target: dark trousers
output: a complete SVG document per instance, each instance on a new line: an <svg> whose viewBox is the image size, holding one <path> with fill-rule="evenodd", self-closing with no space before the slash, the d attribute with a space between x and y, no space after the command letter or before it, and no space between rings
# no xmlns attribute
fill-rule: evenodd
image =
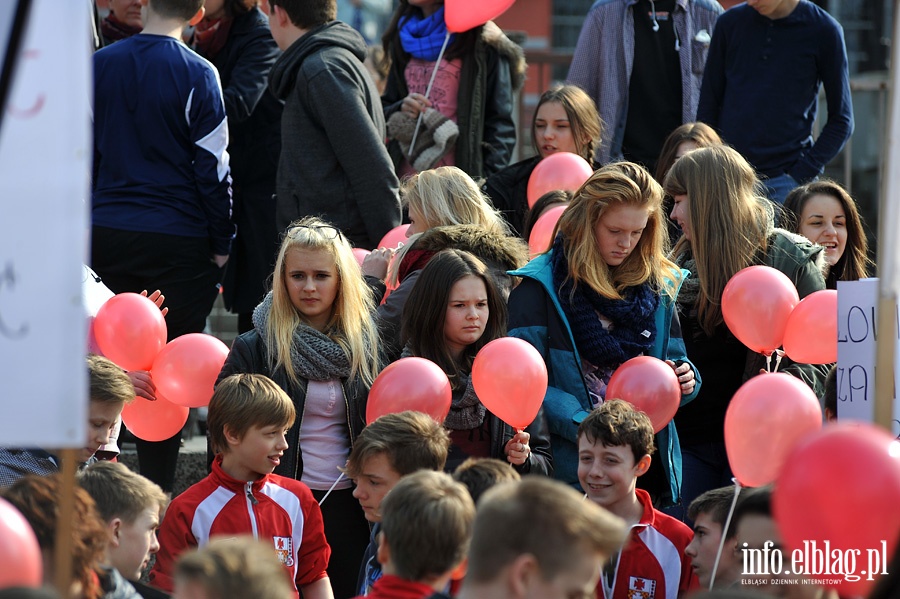
<svg viewBox="0 0 900 599"><path fill-rule="evenodd" d="M92 231L91 265L110 289L115 293L161 290L165 297L165 306L169 308L166 320L169 341L184 334L202 332L217 294L222 271L213 261L208 239L177 236L164 234L126 231L95 226ZM180 433L167 440L159 442L137 441L140 473L170 492L174 490L174 480L181 435Z"/></svg>
<svg viewBox="0 0 900 599"><path fill-rule="evenodd" d="M332 491L321 507L324 523L325 534L332 551L327 570L335 599L350 599L358 595L356 586L363 555L368 545L370 532L369 525L357 499L352 497L352 489ZM312 490L314 496L318 502L324 497L325 491Z"/></svg>

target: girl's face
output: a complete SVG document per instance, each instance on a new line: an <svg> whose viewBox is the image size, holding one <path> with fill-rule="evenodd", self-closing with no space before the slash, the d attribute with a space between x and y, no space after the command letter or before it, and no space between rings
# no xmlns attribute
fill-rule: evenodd
<svg viewBox="0 0 900 599"><path fill-rule="evenodd" d="M426 17L435 13L443 4L443 0L408 0L409 4L412 6L420 8Z"/></svg>
<svg viewBox="0 0 900 599"><path fill-rule="evenodd" d="M557 152L564 152L579 153L568 116L562 104L558 102L546 102L540 106L535 116L534 126L536 143L542 159Z"/></svg>
<svg viewBox="0 0 900 599"><path fill-rule="evenodd" d="M338 294L339 278L334 259L327 251L295 248L286 252L284 261L285 267L284 284L294 308L308 321L309 325L320 332L324 330L333 313L335 300Z"/></svg>
<svg viewBox="0 0 900 599"><path fill-rule="evenodd" d="M594 227L595 236L601 256L608 266L614 267L623 263L636 247L641 238L649 218L649 211L643 207L628 205L618 205L606 209Z"/></svg>
<svg viewBox="0 0 900 599"><path fill-rule="evenodd" d="M843 255L847 240L846 214L840 201L832 196L823 194L815 194L807 199L801 211L799 222L799 233L811 241L825 247L825 260L829 266L833 266Z"/></svg>
<svg viewBox="0 0 900 599"><path fill-rule="evenodd" d="M424 218L416 207L411 204L408 207L408 213L410 221L410 224L406 231L406 236L410 237L415 234L426 232L429 228L426 223Z"/></svg>
<svg viewBox="0 0 900 599"><path fill-rule="evenodd" d="M453 356L458 357L466 347L479 340L483 334L489 317L489 312L486 287L484 281L479 277L472 275L467 275L454 283L450 291L445 317L443 333L446 342Z"/></svg>
<svg viewBox="0 0 900 599"><path fill-rule="evenodd" d="M680 228L684 237L689 241L692 239L692 232L690 227L689 204L689 200L687 194L678 194L673 197L674 201L673 208L670 214L671 220L675 222Z"/></svg>

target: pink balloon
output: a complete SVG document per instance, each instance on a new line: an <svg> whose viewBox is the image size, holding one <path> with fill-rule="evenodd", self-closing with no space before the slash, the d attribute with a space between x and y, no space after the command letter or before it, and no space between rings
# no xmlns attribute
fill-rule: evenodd
<svg viewBox="0 0 900 599"><path fill-rule="evenodd" d="M405 243L407 239L406 232L410 225L408 224L402 224L387 232L378 244L378 249L385 248L396 249L401 243Z"/></svg>
<svg viewBox="0 0 900 599"><path fill-rule="evenodd" d="M548 385L548 375L546 365L540 353L529 342L513 337L503 337L489 342L479 351L474 360L472 371L472 383L475 391L484 406L492 413L514 429L522 430L533 422L542 404Z"/></svg>
<svg viewBox="0 0 900 599"><path fill-rule="evenodd" d="M828 364L837 361L837 290L820 290L807 296L796 305L788 318L784 338L784 349L788 356L796 362L810 364Z"/></svg>
<svg viewBox="0 0 900 599"><path fill-rule="evenodd" d="M539 162L530 175L527 187L527 200L530 208L543 195L551 191L560 190L575 191L591 177L593 170L590 164L583 158L576 154L568 152L557 152L543 159Z"/></svg>
<svg viewBox="0 0 900 599"><path fill-rule="evenodd" d="M806 437L791 451L774 487L772 502L773 512L785 544L784 556L791 551L814 547L822 551L828 543L831 552L840 552L843 557L849 551L857 552L855 574L861 576L857 582L840 575L812 577L826 579L826 586L834 586L843 597L866 597L884 572L890 572L891 563L887 563L896 549L900 520L900 443L883 429L865 423L827 424L821 431ZM872 556L872 552L882 556L880 565Z"/></svg>
<svg viewBox="0 0 900 599"><path fill-rule="evenodd" d="M352 251L355 258L358 264L362 267L362 264L365 259L371 252L362 248L353 248Z"/></svg>
<svg viewBox="0 0 900 599"><path fill-rule="evenodd" d="M125 405L122 414L123 422L135 436L146 441L162 441L170 438L179 432L186 422L189 414L189 408L172 403L163 397L157 388L156 400L152 401L139 397Z"/></svg>
<svg viewBox="0 0 900 599"><path fill-rule="evenodd" d="M496 18L505 12L513 4L515 0L445 0L445 23L449 32L462 33Z"/></svg>
<svg viewBox="0 0 900 599"><path fill-rule="evenodd" d="M410 410L426 413L439 423L443 422L450 410L452 390L447 376L440 367L427 359L416 357L407 357L392 363L381 372L375 380L369 392L366 410L366 421L369 425L382 415Z"/></svg>
<svg viewBox="0 0 900 599"><path fill-rule="evenodd" d="M167 333L166 324L159 307L146 297L135 293L122 293L114 296L102 305L93 321L92 330L98 346L104 355L125 370L149 370L154 360L166 343Z"/></svg>
<svg viewBox="0 0 900 599"><path fill-rule="evenodd" d="M745 268L734 275L724 288L721 299L722 311L725 322L731 332L746 346L754 352L768 354L781 346L783 341L788 319L792 310L800 302L796 288L788 277L776 269L766 266L757 265Z"/></svg>
<svg viewBox="0 0 900 599"><path fill-rule="evenodd" d="M606 390L606 399L623 399L648 415L657 433L667 426L677 412L682 396L680 384L673 368L660 359L649 356L638 356L625 362L617 368L611 377Z"/></svg>
<svg viewBox="0 0 900 599"><path fill-rule="evenodd" d="M43 581L43 566L41 550L35 534L25 517L7 500L0 498L0 589L16 587L41 588Z"/></svg>
<svg viewBox="0 0 900 599"><path fill-rule="evenodd" d="M229 350L225 344L216 338L202 333L190 333L172 340L159 354L153 364L151 372L157 391L161 393L173 403L187 407L202 407L208 405L213 393L214 384L223 366Z"/></svg>
<svg viewBox="0 0 900 599"><path fill-rule="evenodd" d="M749 487L763 486L775 480L782 468L789 453L804 436L822 428L822 413L816 394L802 381L786 373L772 373L755 376L741 386L730 401L724 421L725 442L729 463L733 472L742 485Z"/></svg>
<svg viewBox="0 0 900 599"><path fill-rule="evenodd" d="M547 251L551 246L553 242L553 235L556 225L568 205L563 205L554 207L548 210L538 218L531 230L528 241L530 252L532 257Z"/></svg>

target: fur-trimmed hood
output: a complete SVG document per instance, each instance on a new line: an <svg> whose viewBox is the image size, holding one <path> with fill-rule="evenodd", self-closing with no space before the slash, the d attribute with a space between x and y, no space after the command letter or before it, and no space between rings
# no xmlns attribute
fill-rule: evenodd
<svg viewBox="0 0 900 599"><path fill-rule="evenodd" d="M482 32L482 40L496 49L500 54L508 59L510 65L510 69L513 91L518 91L523 87L526 77L527 65L524 50L507 36L498 25L492 21L488 21L483 27Z"/></svg>
<svg viewBox="0 0 900 599"><path fill-rule="evenodd" d="M506 270L514 270L524 265L528 260L528 247L524 240L520 238L489 231L477 225L451 225L432 228L422 234L414 243L412 249L435 252L450 248L466 251L474 254L494 267Z"/></svg>

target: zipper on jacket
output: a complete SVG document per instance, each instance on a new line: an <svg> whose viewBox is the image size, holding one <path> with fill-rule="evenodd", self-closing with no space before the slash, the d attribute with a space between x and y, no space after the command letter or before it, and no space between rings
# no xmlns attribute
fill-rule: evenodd
<svg viewBox="0 0 900 599"><path fill-rule="evenodd" d="M258 504L259 502L254 496L252 492L252 482L247 482L245 491L248 513L250 520L252 532L254 539L258 539L258 531L257 522L254 510L254 506Z"/></svg>

